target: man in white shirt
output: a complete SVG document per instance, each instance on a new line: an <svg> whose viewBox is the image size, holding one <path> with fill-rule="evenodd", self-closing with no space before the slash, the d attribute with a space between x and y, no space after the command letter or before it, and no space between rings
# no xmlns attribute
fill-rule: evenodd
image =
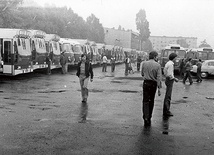
<svg viewBox="0 0 214 155"><path fill-rule="evenodd" d="M103 72L107 72L107 64L108 60L106 56L104 54L103 58L103 62L102 66L103 64L102 71Z"/></svg>
<svg viewBox="0 0 214 155"><path fill-rule="evenodd" d="M177 56L177 54L175 53L171 53L169 56L169 60L165 65L164 70L164 74L166 78L165 83L166 87L166 91L164 100L163 111L163 116L173 116L173 115L170 111L171 98L173 85L174 81L177 82L178 82L178 79L174 77L174 62Z"/></svg>

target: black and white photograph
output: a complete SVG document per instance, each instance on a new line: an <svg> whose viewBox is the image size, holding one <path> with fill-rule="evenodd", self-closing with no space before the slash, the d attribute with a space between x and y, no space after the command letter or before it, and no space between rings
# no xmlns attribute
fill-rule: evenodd
<svg viewBox="0 0 214 155"><path fill-rule="evenodd" d="M0 0L0 155L210 155L214 154L214 4L214 0Z"/></svg>

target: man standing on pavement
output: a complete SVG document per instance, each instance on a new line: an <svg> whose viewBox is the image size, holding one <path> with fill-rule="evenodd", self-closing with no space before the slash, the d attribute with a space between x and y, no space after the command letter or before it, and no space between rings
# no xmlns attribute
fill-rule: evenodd
<svg viewBox="0 0 214 155"><path fill-rule="evenodd" d="M183 83L184 85L188 77L190 85L192 85L193 82L192 79L190 71L192 69L192 65L191 62L192 58L189 58L184 68L185 68L185 75L183 81Z"/></svg>
<svg viewBox="0 0 214 155"><path fill-rule="evenodd" d="M77 68L77 72L76 74L79 78L80 85L81 87L82 103L86 103L87 101L88 95L88 91L87 84L88 86L89 77L90 75L90 80L92 83L93 79L93 71L91 63L86 59L86 55L84 54L82 54L81 57L81 61L78 63Z"/></svg>
<svg viewBox="0 0 214 155"><path fill-rule="evenodd" d="M177 56L177 54L175 53L171 53L169 56L169 60L165 65L164 70L164 74L166 78L165 83L166 87L166 91L164 100L163 109L163 116L173 116L173 115L170 111L171 98L173 85L174 81L177 82L178 82L178 79L174 77L174 62Z"/></svg>
<svg viewBox="0 0 214 155"><path fill-rule="evenodd" d="M137 70L139 73L140 69L140 65L142 61L141 57L142 56L138 55L137 60Z"/></svg>
<svg viewBox="0 0 214 155"><path fill-rule="evenodd" d="M112 56L111 61L111 72L114 72L115 70L115 58L116 57Z"/></svg>
<svg viewBox="0 0 214 155"><path fill-rule="evenodd" d="M144 79L143 86L143 105L142 110L143 112L144 126L149 126L151 125L152 111L153 113L154 103L155 94L158 86L158 93L159 97L161 95L160 91L161 85L161 67L159 63L157 61L158 53L155 51L153 51L149 53L149 60L142 63L142 67L141 74L142 75Z"/></svg>
<svg viewBox="0 0 214 155"><path fill-rule="evenodd" d="M201 71L202 63L200 58L197 64L197 78L196 82L202 82L201 73Z"/></svg>
<svg viewBox="0 0 214 155"><path fill-rule="evenodd" d="M62 69L62 74L66 74L67 72L67 61L65 55L65 51L63 51L60 56L60 62Z"/></svg>
<svg viewBox="0 0 214 155"><path fill-rule="evenodd" d="M106 56L104 55L102 59L103 59L102 64L103 62L102 72L107 72L107 64L108 60Z"/></svg>

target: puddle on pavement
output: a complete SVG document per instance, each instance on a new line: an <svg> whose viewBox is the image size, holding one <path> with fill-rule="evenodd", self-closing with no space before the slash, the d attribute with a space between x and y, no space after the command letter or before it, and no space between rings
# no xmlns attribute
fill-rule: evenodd
<svg viewBox="0 0 214 155"><path fill-rule="evenodd" d="M117 77L114 79L122 80L126 79L131 80L143 80L143 78L141 77L131 77L128 76L124 77Z"/></svg>
<svg viewBox="0 0 214 155"><path fill-rule="evenodd" d="M189 101L182 99L181 100L177 100L171 103L174 104L187 103Z"/></svg>
<svg viewBox="0 0 214 155"><path fill-rule="evenodd" d="M89 89L89 92L95 92L93 93L99 92L103 92L103 90L97 89Z"/></svg>
<svg viewBox="0 0 214 155"><path fill-rule="evenodd" d="M89 89L89 92L97 93L102 92L105 90L95 89ZM81 90L80 89L76 90L80 92Z"/></svg>
<svg viewBox="0 0 214 155"><path fill-rule="evenodd" d="M130 93L138 93L138 91L126 90L119 90L119 92Z"/></svg>
<svg viewBox="0 0 214 155"><path fill-rule="evenodd" d="M54 108L42 107L30 106L29 107L30 109L34 109L43 110L44 111L45 110L49 110Z"/></svg>
<svg viewBox="0 0 214 155"><path fill-rule="evenodd" d="M120 81L110 81L113 83L123 83Z"/></svg>
<svg viewBox="0 0 214 155"><path fill-rule="evenodd" d="M66 90L54 90L56 91L52 90L50 91L38 91L38 93L57 93L66 92Z"/></svg>

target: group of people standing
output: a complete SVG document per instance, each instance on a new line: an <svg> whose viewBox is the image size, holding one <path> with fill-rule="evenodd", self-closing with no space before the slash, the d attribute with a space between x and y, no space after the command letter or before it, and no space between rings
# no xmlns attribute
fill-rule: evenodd
<svg viewBox="0 0 214 155"><path fill-rule="evenodd" d="M106 56L104 55L102 59L102 72L107 72L107 68L108 60ZM116 61L115 57L112 56L110 61L111 67L111 72L114 72L115 70L115 65Z"/></svg>
<svg viewBox="0 0 214 155"><path fill-rule="evenodd" d="M149 53L149 60L142 63L142 67L141 74L142 75L144 79L143 86L143 102L142 109L144 122L144 126L149 126L151 125L151 121L154 105L154 100L157 88L159 97L161 95L161 91L160 90L162 86L161 82L162 76L162 72L160 64L157 62L158 58L158 53L155 51L153 51ZM173 116L173 115L170 110L172 91L174 82L178 82L178 80L174 75L174 63L176 59L177 55L176 53L172 53L169 55L169 59L168 61L165 65L163 71L165 78L166 91L163 103L163 117L168 117ZM187 79L188 77L189 79L190 85L193 83L190 71L192 69L191 58L189 58L186 63L182 62L183 64L184 74L183 81L184 85ZM202 81L201 76L201 59L197 64L197 82L201 82Z"/></svg>
<svg viewBox="0 0 214 155"><path fill-rule="evenodd" d="M187 79L188 79L191 86L193 83L192 77L191 76L191 72L190 72L192 68L192 62L191 64L192 58L187 58L189 59L184 60L186 59L182 59L180 65L180 75L182 79L183 77L183 84L185 84ZM197 78L196 82L202 82L201 74L201 70L202 62L200 58L197 63Z"/></svg>

